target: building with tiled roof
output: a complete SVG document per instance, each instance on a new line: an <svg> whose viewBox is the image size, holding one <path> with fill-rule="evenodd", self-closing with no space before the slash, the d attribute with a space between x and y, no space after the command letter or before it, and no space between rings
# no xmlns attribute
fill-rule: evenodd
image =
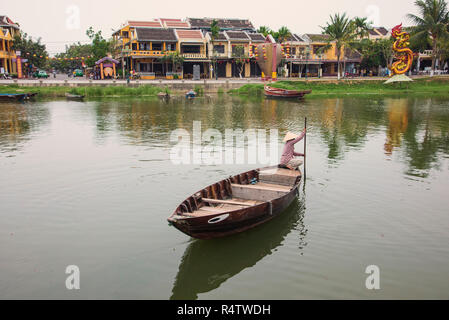
<svg viewBox="0 0 449 320"><path fill-rule="evenodd" d="M13 73L17 73L17 59L15 50L13 49L13 45L14 37L20 33L19 25L6 16L1 14L0 19L0 73L10 74Z"/></svg>
<svg viewBox="0 0 449 320"><path fill-rule="evenodd" d="M192 29L198 29L206 31L210 31L210 27L212 22L216 20L219 28L222 30L237 30L255 32L255 28L249 20L245 19L233 19L211 18L187 18L187 20L190 24Z"/></svg>
<svg viewBox="0 0 449 320"><path fill-rule="evenodd" d="M260 42L264 42L265 40L265 38L263 34L259 33L247 33L249 37L253 43Z"/></svg>
<svg viewBox="0 0 449 320"><path fill-rule="evenodd" d="M173 19L161 18L159 19L164 27L164 28L179 29L189 29L190 27L190 25L188 21L185 21L181 19Z"/></svg>
<svg viewBox="0 0 449 320"><path fill-rule="evenodd" d="M250 41L250 37L248 36L246 32L240 31L225 31L225 33L227 37L230 41L241 41L248 42Z"/></svg>
<svg viewBox="0 0 449 320"><path fill-rule="evenodd" d="M157 20L153 20L155 21L128 21L127 24L128 25L131 27L139 27L156 28L163 28L163 26L161 22Z"/></svg>
<svg viewBox="0 0 449 320"><path fill-rule="evenodd" d="M383 27L375 27L373 28L368 30L368 38L372 40L374 40L388 38L390 37L390 31Z"/></svg>

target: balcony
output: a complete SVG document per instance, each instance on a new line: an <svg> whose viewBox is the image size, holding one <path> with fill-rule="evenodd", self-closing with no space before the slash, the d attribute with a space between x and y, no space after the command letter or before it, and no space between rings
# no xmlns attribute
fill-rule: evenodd
<svg viewBox="0 0 449 320"><path fill-rule="evenodd" d="M161 51L149 50L151 51L143 50L134 50L130 52L131 57L132 56L153 57L161 57L177 51Z"/></svg>
<svg viewBox="0 0 449 320"><path fill-rule="evenodd" d="M16 55L14 51L10 51L0 50L0 58L16 58Z"/></svg>
<svg viewBox="0 0 449 320"><path fill-rule="evenodd" d="M419 53L419 56L422 57L432 57L433 51L434 50L424 50L424 51Z"/></svg>
<svg viewBox="0 0 449 320"><path fill-rule="evenodd" d="M182 56L186 59L206 59L206 54L202 53L183 53Z"/></svg>

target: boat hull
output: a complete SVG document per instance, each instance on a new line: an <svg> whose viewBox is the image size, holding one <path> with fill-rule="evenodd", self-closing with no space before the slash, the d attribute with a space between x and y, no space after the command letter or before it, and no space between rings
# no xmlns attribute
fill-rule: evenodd
<svg viewBox="0 0 449 320"><path fill-rule="evenodd" d="M28 96L28 94L26 93L22 94L0 94L0 101L21 101L25 100Z"/></svg>
<svg viewBox="0 0 449 320"><path fill-rule="evenodd" d="M300 98L304 97L304 95L311 93L311 90L305 90L301 91L293 90L289 90L265 86L264 89L264 93L266 97L273 98Z"/></svg>
<svg viewBox="0 0 449 320"><path fill-rule="evenodd" d="M185 234L198 239L210 239L228 236L248 230L268 221L279 215L290 205L297 195L301 177L300 175L296 182L290 191L275 199L252 206L244 208L205 216L191 217L185 217L176 215L177 210L173 215L168 218L169 223ZM214 185L223 185L226 180L222 180ZM251 171L239 175L248 175Z"/></svg>

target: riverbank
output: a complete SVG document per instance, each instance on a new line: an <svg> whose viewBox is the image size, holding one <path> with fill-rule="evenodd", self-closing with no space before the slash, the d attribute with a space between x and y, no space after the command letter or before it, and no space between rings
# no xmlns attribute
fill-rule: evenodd
<svg viewBox="0 0 449 320"><path fill-rule="evenodd" d="M36 92L40 98L54 98L65 97L66 93L82 95L92 98L99 97L130 96L157 96L161 91L176 95L182 95L189 90L194 90L199 94L217 94L228 93L232 95L241 95L262 96L264 85L259 79L250 79L248 80L226 80L212 81L208 80L194 81L161 81L149 83L134 81L128 84L124 82L79 82L75 83L69 82L48 82L0 83L0 93L13 93ZM306 97L319 97L331 95L339 96L344 95L396 94L412 93L417 94L449 94L449 77L441 76L437 77L415 78L413 82L384 84L385 79L345 79L339 81L335 79L315 79L306 81L306 79L282 80L269 84L274 87L295 90L306 90L311 89L312 93Z"/></svg>
<svg viewBox="0 0 449 320"><path fill-rule="evenodd" d="M449 94L449 78L445 77L435 77L433 78L424 78L416 79L412 82L384 84L384 80L362 81L358 80L309 82L299 81L278 81L270 85L273 87L294 90L313 90L307 97L321 97L324 95L356 95L409 93L414 94ZM239 95L263 95L264 84L246 84L237 89L233 89L229 91L230 94Z"/></svg>

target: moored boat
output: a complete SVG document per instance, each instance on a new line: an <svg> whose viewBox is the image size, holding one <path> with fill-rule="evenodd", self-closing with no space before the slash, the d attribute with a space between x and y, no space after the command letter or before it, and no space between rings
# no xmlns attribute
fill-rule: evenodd
<svg viewBox="0 0 449 320"><path fill-rule="evenodd" d="M301 179L301 171L281 168L273 166L253 170L236 175L220 181L197 192L182 202L168 219L169 223L184 233L194 238L205 239L217 238L241 232L261 224L280 214L283 210L289 206L296 196Z"/></svg>
<svg viewBox="0 0 449 320"><path fill-rule="evenodd" d="M65 93L66 99L71 100L83 100L85 96L83 95L78 95L67 93L66 94Z"/></svg>
<svg viewBox="0 0 449 320"><path fill-rule="evenodd" d="M191 90L189 91L185 94L186 99L187 98L188 99L192 99L196 97L196 92L192 90Z"/></svg>
<svg viewBox="0 0 449 320"><path fill-rule="evenodd" d="M271 87L269 86L265 86L264 88L264 92L267 97L289 98L302 98L303 96L312 92L312 90L304 90L300 91L296 90L290 90L278 88Z"/></svg>
<svg viewBox="0 0 449 320"><path fill-rule="evenodd" d="M29 94L27 93L1 93L0 96L0 101L23 101L27 98Z"/></svg>

